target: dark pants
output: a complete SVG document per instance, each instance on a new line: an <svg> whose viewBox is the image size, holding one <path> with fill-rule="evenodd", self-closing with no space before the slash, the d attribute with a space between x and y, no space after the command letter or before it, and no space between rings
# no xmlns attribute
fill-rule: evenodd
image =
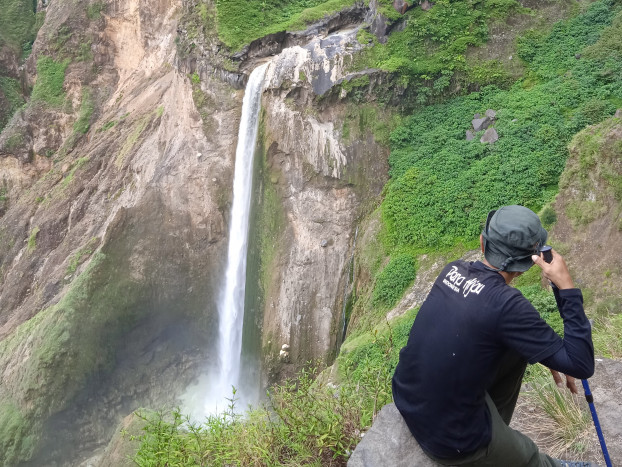
<svg viewBox="0 0 622 467"><path fill-rule="evenodd" d="M486 394L486 402L491 415L492 429L492 438L489 445L463 457L452 459L441 459L430 456L435 461L444 465L475 467L559 467L561 463L540 452L532 440L518 431L511 429L509 425L515 408L526 366L526 362L516 353L510 352L504 357L498 373L493 383Z"/></svg>

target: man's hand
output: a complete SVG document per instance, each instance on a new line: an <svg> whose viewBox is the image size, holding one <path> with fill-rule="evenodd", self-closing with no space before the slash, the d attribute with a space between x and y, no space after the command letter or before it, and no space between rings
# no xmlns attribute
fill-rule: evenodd
<svg viewBox="0 0 622 467"><path fill-rule="evenodd" d="M553 258L551 263L545 262L542 256L532 255L533 262L541 268L544 276L547 279L557 286L559 290L574 288L574 285L567 266L563 258L553 248L552 252Z"/></svg>
<svg viewBox="0 0 622 467"><path fill-rule="evenodd" d="M566 377L566 382L565 386L574 394L579 394L576 384L576 379L573 377L567 375L563 375ZM552 375L556 384L560 389L564 387L563 380L561 374L557 371L550 369Z"/></svg>

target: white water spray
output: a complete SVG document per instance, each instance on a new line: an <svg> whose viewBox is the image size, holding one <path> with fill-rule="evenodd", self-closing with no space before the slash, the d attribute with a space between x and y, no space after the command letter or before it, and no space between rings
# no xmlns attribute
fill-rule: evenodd
<svg viewBox="0 0 622 467"><path fill-rule="evenodd" d="M218 371L211 379L205 409L207 413L216 413L227 408L227 399L232 397L232 385L240 391L235 396L245 403L244 388L238 388L239 381L245 294L248 236L252 186L253 160L255 148L264 76L268 63L254 69L250 75L245 91L236 152L231 219L225 282L218 304L219 326L219 337L218 346L219 366Z"/></svg>

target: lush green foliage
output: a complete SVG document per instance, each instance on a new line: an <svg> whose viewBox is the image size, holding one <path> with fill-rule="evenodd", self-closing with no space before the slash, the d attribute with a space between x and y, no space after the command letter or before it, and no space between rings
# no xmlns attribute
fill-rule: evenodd
<svg viewBox="0 0 622 467"><path fill-rule="evenodd" d="M595 42L617 13L610 0L592 4L585 14L557 26L542 45L533 45L534 53L529 67L538 84L531 78L521 81L507 91L493 87L438 105L427 107L415 113L392 134L391 177L383 207L383 218L387 227L389 244L424 249L450 246L460 242L469 242L476 238L488 211L504 204L523 204L537 211L557 193L558 181L568 155L566 147L572 136L582 128L611 114L615 109L613 103L622 93L622 62L607 65L616 68L603 76L604 62L597 57L576 59L574 53ZM483 114L486 109L495 109L497 113L495 128L501 138L494 144L481 144L478 140L466 141L465 134L475 113ZM572 50L572 59L563 61L568 66L562 74L555 57L568 55Z"/></svg>
<svg viewBox="0 0 622 467"><path fill-rule="evenodd" d="M377 44L373 47L365 49L357 61L358 68L377 68L399 74L402 85L414 86L417 90L419 103L426 103L430 97L445 94L457 73L470 82L480 85L493 84L508 84L508 75L497 62L484 62L472 67L467 66L466 54L468 47L482 45L488 38L488 23L494 20L502 19L512 12L524 11L515 0L471 0L456 2L448 0L436 1L433 8L426 12L416 8L406 13L406 28L391 35L385 45ZM384 11L393 9L387 6Z"/></svg>
<svg viewBox="0 0 622 467"><path fill-rule="evenodd" d="M217 5L218 37L228 46L233 49L238 49L255 39L269 34L287 30L297 30L304 29L306 25L344 7L352 4L354 0L261 0L250 2L241 2L234 0L218 0Z"/></svg>
<svg viewBox="0 0 622 467"><path fill-rule="evenodd" d="M402 253L394 256L381 272L377 275L375 287L373 293L373 306L381 305L387 307L393 306L402 295L408 286L414 281L416 273L416 265L414 257L410 254Z"/></svg>
<svg viewBox="0 0 622 467"><path fill-rule="evenodd" d="M2 76L0 76L0 132L3 129L11 115L20 107L24 104L24 99L21 93L21 89L18 81L14 79ZM4 99L6 103L4 107L2 104L2 100Z"/></svg>
<svg viewBox="0 0 622 467"><path fill-rule="evenodd" d="M37 30L36 26L35 9L32 0L0 0L0 46L6 44L18 50L28 49L34 40Z"/></svg>
<svg viewBox="0 0 622 467"><path fill-rule="evenodd" d="M65 97L65 93L63 88L65 76L65 71L68 65L68 61L58 62L54 61L51 57L43 56L37 60L37 80L32 92L31 97L33 101L41 101L54 106L61 106Z"/></svg>

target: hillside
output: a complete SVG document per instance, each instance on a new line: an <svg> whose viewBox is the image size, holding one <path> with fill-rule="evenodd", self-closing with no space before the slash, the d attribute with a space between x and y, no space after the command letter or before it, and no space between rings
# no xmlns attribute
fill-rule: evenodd
<svg viewBox="0 0 622 467"><path fill-rule="evenodd" d="M0 465L123 465L131 455L139 465L342 465L379 409L391 400L390 378L421 301L442 265L458 257L476 258L477 239L488 210L504 204L524 204L540 214L555 248L565 256L584 295L598 356L622 359L621 299L615 284L622 273L622 121L622 4L619 0L575 1L483 0L422 2L327 0L270 0L241 3L228 0L78 0L74 2L0 0L0 373ZM225 268L236 151L245 85L252 69L267 62L254 166L240 385L259 395L271 386L267 412L260 408L244 419L232 409L202 425L185 424L184 394L201 383L218 362L218 304ZM522 276L517 286L557 331L562 325L552 297L535 270ZM573 438L560 452L574 458L598 455ZM531 387L544 387L540 369L532 367L527 378Z"/></svg>

